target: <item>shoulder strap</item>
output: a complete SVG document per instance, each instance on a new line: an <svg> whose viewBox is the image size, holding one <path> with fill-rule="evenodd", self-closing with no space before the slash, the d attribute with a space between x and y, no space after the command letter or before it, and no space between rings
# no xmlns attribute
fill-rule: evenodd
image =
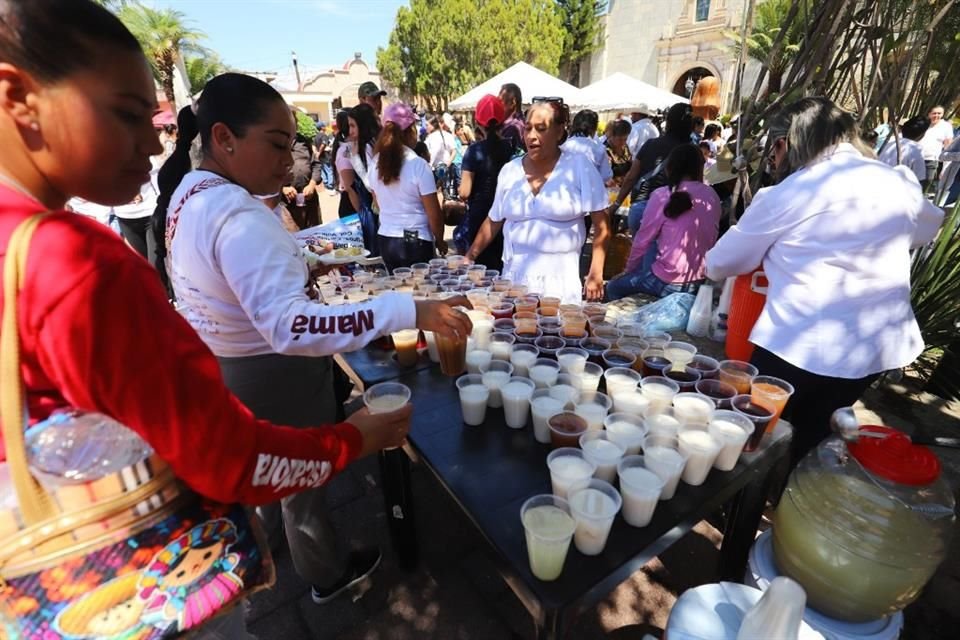
<svg viewBox="0 0 960 640"><path fill-rule="evenodd" d="M4 304L2 320L0 327L0 420L8 465L23 519L27 526L41 522L56 514L53 502L49 495L29 472L24 441L24 433L27 423L23 382L20 366L20 347L17 308L18 294L24 283L29 245L35 230L48 213L41 213L30 217L19 224L10 237L4 262L3 285Z"/></svg>

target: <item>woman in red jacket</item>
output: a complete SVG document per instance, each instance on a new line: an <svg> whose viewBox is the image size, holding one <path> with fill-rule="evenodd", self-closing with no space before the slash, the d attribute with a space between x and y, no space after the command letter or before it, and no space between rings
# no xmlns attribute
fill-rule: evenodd
<svg viewBox="0 0 960 640"><path fill-rule="evenodd" d="M66 199L75 196L111 206L129 202L149 176L149 157L162 151L150 121L157 108L153 77L137 41L113 15L88 0L8 0L0 4L0 208L0 254L5 254L10 236L18 224L37 212L52 211L34 233L20 299L21 368L31 420L42 420L57 408L68 407L107 414L138 432L192 489L216 501L261 504L319 485L356 458L402 442L408 428L411 409L373 416L361 409L342 424L296 429L258 420L224 386L216 359L170 304L153 268L105 226L63 210ZM293 483L262 472L278 460L330 470ZM225 637L240 638L242 633L231 629Z"/></svg>

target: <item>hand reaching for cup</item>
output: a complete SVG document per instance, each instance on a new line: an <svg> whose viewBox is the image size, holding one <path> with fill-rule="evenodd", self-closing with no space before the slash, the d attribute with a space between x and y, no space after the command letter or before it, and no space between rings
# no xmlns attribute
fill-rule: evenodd
<svg viewBox="0 0 960 640"><path fill-rule="evenodd" d="M473 308L470 303L464 296L456 296L440 300L415 301L417 314L416 327L424 331L429 331L452 338L469 336L472 331L472 323L468 315L455 307Z"/></svg>
<svg viewBox="0 0 960 640"><path fill-rule="evenodd" d="M395 411L372 414L366 407L359 410L347 418L347 422L354 425L362 434L363 442L360 457L364 457L387 448L392 448L402 446L410 427L410 420L413 409L412 404L408 403Z"/></svg>

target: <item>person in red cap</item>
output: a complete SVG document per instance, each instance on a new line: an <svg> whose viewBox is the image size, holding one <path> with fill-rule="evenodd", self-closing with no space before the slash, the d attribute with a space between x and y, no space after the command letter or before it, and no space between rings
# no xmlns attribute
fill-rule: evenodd
<svg viewBox="0 0 960 640"><path fill-rule="evenodd" d="M482 134L482 140L469 146L463 158L459 196L467 202L467 213L454 231L454 242L460 254L466 254L473 242L493 203L499 172L513 155L513 144L501 136L503 124L505 120L505 106L499 98L489 94L480 98L475 111L475 120ZM502 267L503 240L499 232L488 247L478 255L476 261L499 271Z"/></svg>

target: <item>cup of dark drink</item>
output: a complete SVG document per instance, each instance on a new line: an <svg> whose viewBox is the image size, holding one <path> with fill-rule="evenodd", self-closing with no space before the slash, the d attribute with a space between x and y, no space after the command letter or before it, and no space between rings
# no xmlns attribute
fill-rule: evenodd
<svg viewBox="0 0 960 640"><path fill-rule="evenodd" d="M573 412L565 411L552 416L548 421L548 425L550 429L551 444L553 449L564 447L579 447L579 439L582 434L586 432L588 428L588 424L585 419Z"/></svg>
<svg viewBox="0 0 960 640"><path fill-rule="evenodd" d="M650 346L643 354L642 359L643 363L642 370L644 377L662 375L665 368L669 368L671 364L670 360L666 358L662 348Z"/></svg>
<svg viewBox="0 0 960 640"><path fill-rule="evenodd" d="M712 399L717 408L726 410L731 408L731 401L737 394L736 388L729 384L715 379L702 378L695 385L695 391Z"/></svg>
<svg viewBox="0 0 960 640"><path fill-rule="evenodd" d="M700 371L702 379L714 379L718 377L719 373L719 367L720 363L715 359L702 354L696 354L688 365Z"/></svg>
<svg viewBox="0 0 960 640"><path fill-rule="evenodd" d="M418 358L417 345L418 347L419 329L410 329L395 332L391 334L396 352L398 364L402 367L414 367L417 363Z"/></svg>
<svg viewBox="0 0 960 640"><path fill-rule="evenodd" d="M543 335L535 340L534 344L540 351L541 356L556 359L556 355L557 351L566 347L566 342L560 337L553 335Z"/></svg>
<svg viewBox="0 0 960 640"><path fill-rule="evenodd" d="M581 342L589 337L589 334L585 329L578 334L572 335L567 335L561 334L561 338L565 341L567 347L575 347L579 348Z"/></svg>
<svg viewBox="0 0 960 640"><path fill-rule="evenodd" d="M616 367L632 368L636 360L636 356L632 353L624 349L611 348L602 352L601 357L604 367L609 369Z"/></svg>
<svg viewBox="0 0 960 640"><path fill-rule="evenodd" d="M749 437L743 451L752 452L758 448L769 423L773 418L776 412L775 408L755 401L750 394L740 394L731 399L731 405L733 410L749 419L752 423L754 428L753 432Z"/></svg>
<svg viewBox="0 0 960 640"><path fill-rule="evenodd" d="M680 392L690 392L694 391L695 385L701 379L701 375L700 371L687 365L682 371L676 371L667 366L663 371L663 376L676 382L680 387Z"/></svg>
<svg viewBox="0 0 960 640"><path fill-rule="evenodd" d="M604 366L603 357L603 353L612 347L612 342L602 338L591 337L581 340L579 348L583 349L588 352L588 360L598 365Z"/></svg>
<svg viewBox="0 0 960 640"><path fill-rule="evenodd" d="M439 333L435 335L436 343L440 359L441 370L444 375L455 377L461 375L466 369L466 358L467 336L463 336L449 337Z"/></svg>

